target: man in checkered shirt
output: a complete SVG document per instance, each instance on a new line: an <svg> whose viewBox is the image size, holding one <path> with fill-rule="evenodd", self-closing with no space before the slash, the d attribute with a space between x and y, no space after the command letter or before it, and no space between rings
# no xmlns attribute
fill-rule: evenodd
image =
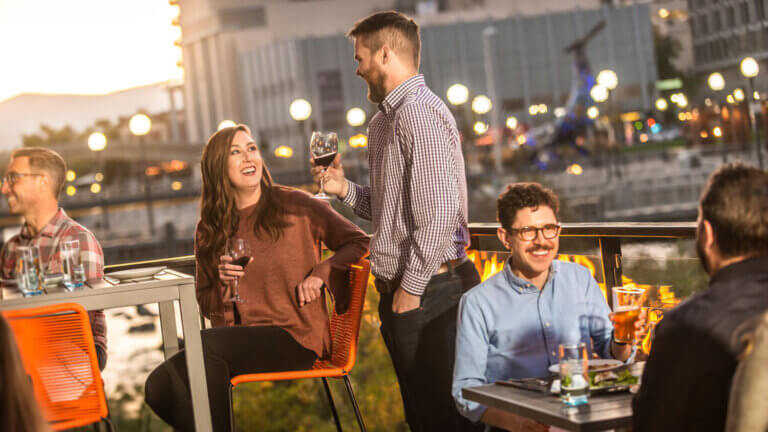
<svg viewBox="0 0 768 432"><path fill-rule="evenodd" d="M79 240L82 260L87 280L100 279L103 275L103 253L100 245L92 233L69 217L58 205L58 197L63 187L67 168L63 159L56 152L43 148L23 148L13 151L10 162L3 179L2 194L6 197L11 213L21 215L25 218L20 233L14 236L5 244L0 252L0 262L3 280L15 278L16 250L18 246L39 246L42 268L49 273L61 272L62 268L59 247L65 239ZM106 321L102 310L88 312L90 320L100 369L105 367L107 357L106 346Z"/></svg>
<svg viewBox="0 0 768 432"><path fill-rule="evenodd" d="M479 429L458 413L450 395L455 344L457 305L462 294L481 281L474 264L467 260L465 249L469 243L466 182L460 138L452 115L443 102L427 87L423 76L418 73L421 46L418 25L411 19L397 12L383 12L374 14L356 23L347 35L354 40L357 73L368 85L368 98L380 108L369 122L369 144L370 186L357 185L346 180L338 157L324 174L319 167L312 168L317 182L322 175L326 191L336 195L358 215L373 222L371 261L377 289L381 295L379 308L381 331L395 368L404 402L406 420L413 431L450 431Z"/></svg>

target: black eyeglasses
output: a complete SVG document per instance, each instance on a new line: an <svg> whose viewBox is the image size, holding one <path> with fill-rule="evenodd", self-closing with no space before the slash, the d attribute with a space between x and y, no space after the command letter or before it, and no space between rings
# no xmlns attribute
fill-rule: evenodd
<svg viewBox="0 0 768 432"><path fill-rule="evenodd" d="M521 240L527 241L531 241L537 238L539 230L545 239L553 239L559 235L561 228L561 224L557 223L555 224L547 224L540 227L530 226L526 226L519 228L511 228L507 231L511 233L516 233Z"/></svg>
<svg viewBox="0 0 768 432"><path fill-rule="evenodd" d="M22 177L28 176L33 177L38 176L42 176L42 174L32 173L26 173L8 172L3 178L3 183L8 183L12 186L16 184Z"/></svg>

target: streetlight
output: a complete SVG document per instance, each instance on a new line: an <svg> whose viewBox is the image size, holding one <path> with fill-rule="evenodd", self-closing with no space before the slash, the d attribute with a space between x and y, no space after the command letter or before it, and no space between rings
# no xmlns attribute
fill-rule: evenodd
<svg viewBox="0 0 768 432"><path fill-rule="evenodd" d="M725 80L722 74L718 72L714 72L709 75L708 80L708 84L710 88L714 91L722 91L725 87Z"/></svg>
<svg viewBox="0 0 768 432"><path fill-rule="evenodd" d="M518 124L518 120L517 118L513 116L509 116L506 120L506 126L511 130L513 130L517 128Z"/></svg>
<svg viewBox="0 0 768 432"><path fill-rule="evenodd" d="M474 132L478 135L481 135L487 132L489 128L488 124L482 121L476 121L473 127Z"/></svg>
<svg viewBox="0 0 768 432"><path fill-rule="evenodd" d="M736 88L733 92L734 99L739 102L740 102L744 101L745 97L744 91L740 88Z"/></svg>
<svg viewBox="0 0 768 432"><path fill-rule="evenodd" d="M472 106L471 104L472 111L478 114L482 115L488 113L492 108L492 102L486 95L480 95L475 97L472 101Z"/></svg>
<svg viewBox="0 0 768 432"><path fill-rule="evenodd" d="M608 98L609 94L608 93L608 88L600 84L596 84L598 85L593 86L590 91L590 95L594 101L600 103L605 102Z"/></svg>
<svg viewBox="0 0 768 432"><path fill-rule="evenodd" d="M152 199L150 187L150 181L145 171L147 166L146 153L144 138L151 130L151 119L145 114L140 113L133 116L129 121L129 129L132 134L137 137L139 142L141 155L141 174L144 180L144 185L145 199L147 211L150 234L154 237L155 233L154 214L152 204Z"/></svg>
<svg viewBox="0 0 768 432"><path fill-rule="evenodd" d="M306 142L309 142L311 133L309 124L307 120L309 119L312 113L312 106L306 99L298 98L293 100L289 106L289 113L292 119L296 121L299 128L300 134ZM303 148L306 146L299 146L298 148ZM293 151L291 150L290 154L292 155ZM303 153L303 151L299 154Z"/></svg>
<svg viewBox="0 0 768 432"><path fill-rule="evenodd" d="M99 171L96 176L97 179L100 173L101 175L101 180L95 180L99 183L103 179L104 166L101 152L107 147L107 138L102 132L94 132L89 135L87 143L90 150L97 154L97 164ZM109 223L108 210L103 193L101 197L103 225L105 230L109 230ZM94 183L91 189L93 193L97 194L101 191L101 187L98 183ZM94 192L94 186L98 186L98 190Z"/></svg>
<svg viewBox="0 0 768 432"><path fill-rule="evenodd" d="M719 95L719 92L725 88L726 83L724 78L722 74L718 72L712 72L708 77L708 84L711 90ZM725 140L722 140L720 143L722 157L722 161L726 163L727 159L725 145ZM718 96L718 101L717 105L719 109L718 115L719 113L721 124L726 125L722 118L723 114L722 103ZM730 95L726 98L727 102L731 103L731 101L727 99L732 97Z"/></svg>
<svg viewBox="0 0 768 432"><path fill-rule="evenodd" d="M748 86L748 93L751 97L748 104L749 118L753 123L755 128L755 146L757 151L758 161L758 165L761 170L763 169L762 152L761 144L759 119L756 113L753 111L752 106L754 101L755 79L759 72L759 66L756 60L752 57L745 57L740 64L740 70L743 76L747 78Z"/></svg>
<svg viewBox="0 0 768 432"><path fill-rule="evenodd" d="M469 90L464 84L457 83L450 86L447 91L446 95L448 100L451 105L457 106L462 105L468 101L469 94Z"/></svg>
<svg viewBox="0 0 768 432"><path fill-rule="evenodd" d="M296 121L305 121L311 116L312 110L311 104L306 100L302 98L298 98L291 102L289 109L289 113L292 118Z"/></svg>
<svg viewBox="0 0 768 432"><path fill-rule="evenodd" d="M366 115L365 111L357 107L353 107L347 111L346 118L349 125L353 127L358 127L364 124L366 120Z"/></svg>
<svg viewBox="0 0 768 432"><path fill-rule="evenodd" d="M234 127L237 125L234 121L230 120L223 120L218 124L217 131L230 127Z"/></svg>
<svg viewBox="0 0 768 432"><path fill-rule="evenodd" d="M596 106L592 106L587 109L587 116L591 119L593 120L597 118L600 114L599 110Z"/></svg>
<svg viewBox="0 0 768 432"><path fill-rule="evenodd" d="M617 87L618 83L618 79L617 75L614 71L609 69L606 69L599 72L596 79L599 85L604 87L609 90L613 90Z"/></svg>
<svg viewBox="0 0 768 432"><path fill-rule="evenodd" d="M668 104L665 98L658 98L655 103L656 108L660 111L663 112L667 110L668 108Z"/></svg>

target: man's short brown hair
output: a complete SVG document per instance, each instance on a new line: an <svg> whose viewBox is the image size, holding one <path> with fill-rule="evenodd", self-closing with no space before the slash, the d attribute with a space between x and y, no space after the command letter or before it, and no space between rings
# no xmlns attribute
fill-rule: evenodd
<svg viewBox="0 0 768 432"><path fill-rule="evenodd" d="M27 147L14 150L11 154L12 159L23 157L27 157L31 168L45 172L52 179L52 188L55 198L58 198L63 188L67 169L66 163L62 157L54 151L46 148L38 147Z"/></svg>
<svg viewBox="0 0 768 432"><path fill-rule="evenodd" d="M768 173L740 163L729 163L716 170L710 177L702 193L700 200L700 208L702 219L707 220L712 226L717 247L725 258L740 256L768 255Z"/></svg>
<svg viewBox="0 0 768 432"><path fill-rule="evenodd" d="M559 199L552 190L534 182L519 182L508 185L503 193L499 195L497 202L497 216L500 223L505 230L509 231L514 223L517 212L522 209L532 207L537 210L540 206L546 206L552 209L552 210L559 221Z"/></svg>
<svg viewBox="0 0 768 432"><path fill-rule="evenodd" d="M415 67L419 68L421 41L419 31L419 27L414 20L399 12L393 11L387 11L373 14L359 21L348 31L347 36L352 39L363 38L364 46L375 53L385 44L398 53L406 57L410 56Z"/></svg>

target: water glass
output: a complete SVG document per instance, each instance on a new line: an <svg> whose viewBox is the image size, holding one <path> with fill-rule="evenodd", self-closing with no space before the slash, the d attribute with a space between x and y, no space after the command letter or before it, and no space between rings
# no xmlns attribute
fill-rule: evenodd
<svg viewBox="0 0 768 432"><path fill-rule="evenodd" d="M31 247L27 246L20 246L16 248L16 265L15 269L18 288L24 296L38 295L42 293L39 284L40 280L38 276L37 268Z"/></svg>
<svg viewBox="0 0 768 432"><path fill-rule="evenodd" d="M588 403L589 389L588 360L587 350L585 343L581 343L573 345L559 344L560 391L561 399L566 406L578 406Z"/></svg>
<svg viewBox="0 0 768 432"><path fill-rule="evenodd" d="M71 290L75 288L83 286L85 281L85 273L84 266L81 259L80 248L80 244L79 240L65 240L61 245L60 255L62 264L63 277L63 281L66 288Z"/></svg>

